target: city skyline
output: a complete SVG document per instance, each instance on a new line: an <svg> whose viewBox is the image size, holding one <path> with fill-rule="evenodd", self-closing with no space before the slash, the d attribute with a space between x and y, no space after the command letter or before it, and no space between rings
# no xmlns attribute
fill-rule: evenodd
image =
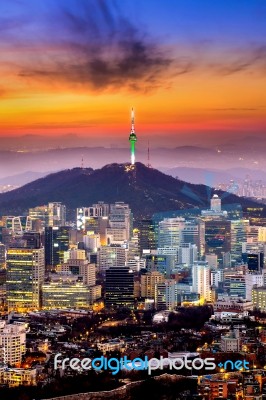
<svg viewBox="0 0 266 400"><path fill-rule="evenodd" d="M1 4L1 31L0 46L2 62L0 68L2 78L0 82L1 112L0 137L15 137L31 134L44 135L48 141L53 137L68 134L88 139L88 145L98 143L114 145L126 139L131 107L134 106L138 116L138 130L141 134L140 140L146 141L152 136L158 145L168 145L187 142L205 145L212 143L238 142L252 135L262 139L265 131L265 94L263 88L265 58L265 3L259 0L232 1L226 8L221 0L214 3L208 0L171 2L166 7L162 1L132 2L82 1L59 1L49 0L36 6L36 2L20 0L11 3L5 0Z"/></svg>

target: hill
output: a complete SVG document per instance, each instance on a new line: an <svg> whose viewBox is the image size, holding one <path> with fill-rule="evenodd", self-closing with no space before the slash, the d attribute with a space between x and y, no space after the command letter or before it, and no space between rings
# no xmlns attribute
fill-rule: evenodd
<svg viewBox="0 0 266 400"><path fill-rule="evenodd" d="M139 218L151 215L156 212L208 206L213 190L207 186L191 184L165 174L155 169L149 168L140 163L136 163L135 170L131 171L128 164L110 164L100 169L95 170L88 168L84 169L76 168L51 174L12 191L0 195L0 215L14 214L18 215L26 212L28 208L54 201L62 201L70 211L81 206L88 206L99 201L111 203L118 201L129 203L135 216ZM223 204L240 203L243 208L256 206L258 204L253 201L220 192L220 195L224 197Z"/></svg>

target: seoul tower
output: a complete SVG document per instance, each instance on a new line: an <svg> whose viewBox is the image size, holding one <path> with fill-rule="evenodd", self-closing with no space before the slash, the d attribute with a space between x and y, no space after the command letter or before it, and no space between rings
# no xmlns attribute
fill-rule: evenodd
<svg viewBox="0 0 266 400"><path fill-rule="evenodd" d="M135 133L134 120L134 110L132 107L131 114L131 132L129 138L131 150L131 165L134 165L135 163L135 146L137 139L137 137Z"/></svg>

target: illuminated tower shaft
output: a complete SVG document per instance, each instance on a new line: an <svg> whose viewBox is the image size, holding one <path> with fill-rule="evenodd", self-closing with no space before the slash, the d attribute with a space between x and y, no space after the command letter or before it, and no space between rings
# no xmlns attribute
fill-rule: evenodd
<svg viewBox="0 0 266 400"><path fill-rule="evenodd" d="M131 114L131 132L129 137L131 152L131 165L134 165L135 163L135 147L137 139L137 137L135 133L134 120L134 111L132 107Z"/></svg>

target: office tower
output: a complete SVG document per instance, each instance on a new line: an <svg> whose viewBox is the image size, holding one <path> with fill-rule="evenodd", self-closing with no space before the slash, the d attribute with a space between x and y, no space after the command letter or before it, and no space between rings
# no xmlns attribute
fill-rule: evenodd
<svg viewBox="0 0 266 400"><path fill-rule="evenodd" d="M184 227L182 231L182 243L190 243L196 245L200 256L203 256L205 251L205 225L203 221L199 220L200 221L186 221Z"/></svg>
<svg viewBox="0 0 266 400"><path fill-rule="evenodd" d="M25 232L22 237L22 240L24 240L27 248L40 248L41 246L41 236L39 232L34 232L28 231L30 232Z"/></svg>
<svg viewBox="0 0 266 400"><path fill-rule="evenodd" d="M131 159L131 165L134 165L135 163L135 149L137 138L136 134L135 133L135 120L134 111L132 107L131 114L131 132L129 138L130 143Z"/></svg>
<svg viewBox="0 0 266 400"><path fill-rule="evenodd" d="M200 294L200 297L201 301L211 301L211 294L210 269L209 265L205 262L201 262L199 261L195 263L194 264L192 268L192 291Z"/></svg>
<svg viewBox="0 0 266 400"><path fill-rule="evenodd" d="M7 251L7 300L9 312L13 310L18 311L27 311L40 308L41 304L41 288L44 278L45 265L44 264L44 247L36 248L22 248L9 248Z"/></svg>
<svg viewBox="0 0 266 400"><path fill-rule="evenodd" d="M145 259L138 257L140 256L134 256L136 257L127 260L126 265L128 267L133 271L135 272L139 272L140 270L145 268L146 264L145 261Z"/></svg>
<svg viewBox="0 0 266 400"><path fill-rule="evenodd" d="M20 323L8 324L4 321L0 321L0 347L2 347L4 351L4 364L14 366L22 362L22 357L26 352L26 327L24 323Z"/></svg>
<svg viewBox="0 0 266 400"><path fill-rule="evenodd" d="M220 266L223 265L223 253L230 252L231 250L231 222L224 219L217 219L212 218L212 219L205 220L205 253L213 253L217 255L219 264Z"/></svg>
<svg viewBox="0 0 266 400"><path fill-rule="evenodd" d="M49 223L48 221L49 227L62 227L66 225L66 206L64 205L60 202L50 202L52 203L48 203L48 207Z"/></svg>
<svg viewBox="0 0 266 400"><path fill-rule="evenodd" d="M257 274L251 273L253 274L246 274L245 277L245 281L246 293L245 298L248 300L252 300L252 289L255 287L260 287L264 285L264 275L262 274Z"/></svg>
<svg viewBox="0 0 266 400"><path fill-rule="evenodd" d="M0 241L0 269L1 269L5 268L6 264L6 246L2 243Z"/></svg>
<svg viewBox="0 0 266 400"><path fill-rule="evenodd" d="M231 223L231 256L232 262L241 262L242 254L242 243L247 241L247 235L249 227L249 220L245 220L241 219L242 220L232 220Z"/></svg>
<svg viewBox="0 0 266 400"><path fill-rule="evenodd" d="M155 271L151 272L149 272L141 275L141 297L155 299L156 285L164 282L166 280L165 279L164 275L159 272Z"/></svg>
<svg viewBox="0 0 266 400"><path fill-rule="evenodd" d="M205 256L205 260L211 268L216 268L214 269L218 268L218 258L216 254L206 254Z"/></svg>
<svg viewBox="0 0 266 400"><path fill-rule="evenodd" d="M4 216L3 219L5 226L8 229L13 233L22 234L22 232L26 230L30 230L31 226L31 221L29 217L20 217L8 216Z"/></svg>
<svg viewBox="0 0 266 400"><path fill-rule="evenodd" d="M242 255L242 259L244 263L248 265L248 270L251 272L261 273L264 266L264 253L259 252L257 253L243 253Z"/></svg>
<svg viewBox="0 0 266 400"><path fill-rule="evenodd" d="M266 227L264 226L260 226L258 229L258 241L260 242L264 242L265 244L266 240Z"/></svg>
<svg viewBox="0 0 266 400"><path fill-rule="evenodd" d="M105 289L106 289L105 296L105 303L106 307L111 308L125 307L132 308L134 307L134 275L132 271L128 268L123 266L113 267L109 268L106 272L106 276Z"/></svg>
<svg viewBox="0 0 266 400"><path fill-rule="evenodd" d="M210 206L210 210L214 211L215 212L220 213L222 211L221 206L221 200L217 194L214 194L212 198L211 197Z"/></svg>
<svg viewBox="0 0 266 400"><path fill-rule="evenodd" d="M144 254L143 258L144 258L147 271L149 272L156 271L161 272L165 277L167 272L168 271L170 270L170 265L169 257L166 255L162 255L157 253L159 252L153 250L152 254Z"/></svg>
<svg viewBox="0 0 266 400"><path fill-rule="evenodd" d="M117 202L110 205L109 226L106 231L107 237L109 237L109 244L123 244L124 241L129 241L132 236L132 226L133 216L128 204L121 202Z"/></svg>
<svg viewBox="0 0 266 400"><path fill-rule="evenodd" d="M70 227L45 227L45 265L53 267L64 262L64 252L68 250L69 246L69 235Z"/></svg>
<svg viewBox="0 0 266 400"><path fill-rule="evenodd" d="M167 310L174 310L174 309L177 305L177 288L176 281L171 279L166 279L164 283L159 283L156 285L155 298L155 307L156 309Z"/></svg>
<svg viewBox="0 0 266 400"><path fill-rule="evenodd" d="M185 219L183 218L164 218L163 220L159 222L158 231L158 248L160 247L161 248L165 247L169 248L173 248L177 250L182 241L182 232L185 227Z"/></svg>
<svg viewBox="0 0 266 400"><path fill-rule="evenodd" d="M95 264L90 263L86 258L86 254L85 250L72 249L68 252L68 258L66 262L59 267L59 271L66 273L70 273L77 276L82 277L83 283L89 286L94 286L96 283L96 269Z"/></svg>
<svg viewBox="0 0 266 400"><path fill-rule="evenodd" d="M99 202L95 204L94 204L90 207L82 207L77 209L77 230L91 231L95 233L100 233L100 229L99 222L100 220L104 219L108 221L109 211L109 204L105 204L104 202Z"/></svg>
<svg viewBox="0 0 266 400"><path fill-rule="evenodd" d="M235 275L237 274L230 276L229 277L225 276L225 284L227 287L229 283L229 290L228 294L233 297L239 297L246 298L246 284L245 275Z"/></svg>
<svg viewBox="0 0 266 400"><path fill-rule="evenodd" d="M49 210L47 205L43 205L45 206L39 206L32 208L29 209L29 216L35 225L35 227L38 222L39 224L40 230L44 231L44 228L49 226Z"/></svg>
<svg viewBox="0 0 266 400"><path fill-rule="evenodd" d="M137 227L139 231L138 237L139 239L139 247L140 253L142 256L143 250L154 250L157 248L155 238L155 229L153 221L150 219L144 219L139 221Z"/></svg>
<svg viewBox="0 0 266 400"><path fill-rule="evenodd" d="M259 309L264 312L266 311L266 286L262 286L260 287L253 287L252 292L252 302L255 308Z"/></svg>
<svg viewBox="0 0 266 400"><path fill-rule="evenodd" d="M184 264L188 266L191 266L198 258L198 249L196 245L194 244L189 243L185 243L178 247L178 264Z"/></svg>
<svg viewBox="0 0 266 400"><path fill-rule="evenodd" d="M100 272L104 272L111 267L121 266L125 266L127 261L126 256L126 249L119 246L113 245L109 246L102 246L99 250L98 255L99 253L99 261L98 263Z"/></svg>
<svg viewBox="0 0 266 400"><path fill-rule="evenodd" d="M210 275L210 281L211 287L213 287L218 288L219 286L220 277L218 271L216 270L212 270L211 268Z"/></svg>
<svg viewBox="0 0 266 400"><path fill-rule="evenodd" d="M101 243L100 234L92 234L88 233L88 234L83 236L83 241L85 249L91 252L96 253L99 248L101 247Z"/></svg>
<svg viewBox="0 0 266 400"><path fill-rule="evenodd" d="M78 276L72 275L64 275L56 274L51 278L50 282L45 282L42 287L42 297L43 309L63 308L61 309L70 308L87 308L91 305L90 296L90 290L89 286L84 283Z"/></svg>
<svg viewBox="0 0 266 400"><path fill-rule="evenodd" d="M252 225L247 228L247 237L246 241L249 243L254 243L258 242L259 232L259 226Z"/></svg>

